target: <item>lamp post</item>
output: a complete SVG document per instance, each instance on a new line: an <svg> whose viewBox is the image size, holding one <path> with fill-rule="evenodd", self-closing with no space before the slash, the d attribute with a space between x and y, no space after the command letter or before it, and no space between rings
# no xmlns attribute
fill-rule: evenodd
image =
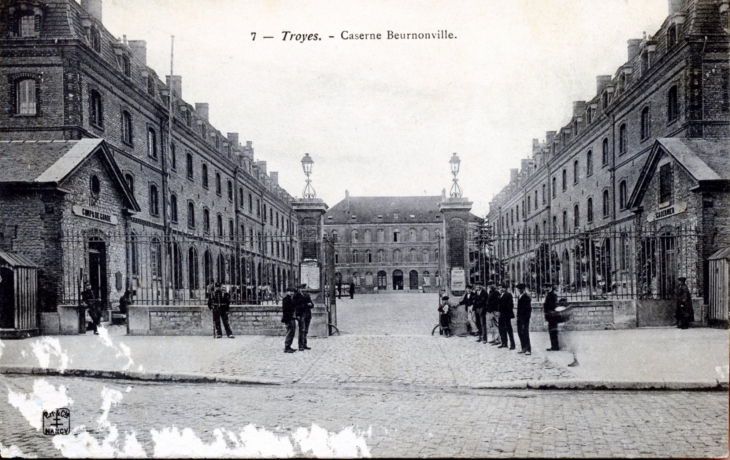
<svg viewBox="0 0 730 460"><path fill-rule="evenodd" d="M314 162L307 152L301 161L304 172L306 176L306 185L303 191L303 199L312 199L316 198L316 193L311 185L311 181L310 176L312 172L312 166Z"/></svg>
<svg viewBox="0 0 730 460"><path fill-rule="evenodd" d="M453 184L450 191L450 196L453 198L458 198L462 197L462 190L458 183L457 174L458 176L461 161L456 153L453 154L449 162L453 176Z"/></svg>

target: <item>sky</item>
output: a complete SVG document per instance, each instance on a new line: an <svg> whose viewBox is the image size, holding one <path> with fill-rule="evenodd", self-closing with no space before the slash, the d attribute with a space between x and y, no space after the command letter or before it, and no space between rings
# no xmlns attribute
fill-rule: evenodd
<svg viewBox="0 0 730 460"><path fill-rule="evenodd" d="M279 171L279 182L293 197L300 197L305 183L300 161L306 152L314 159L312 181L318 196L331 207L344 198L347 189L351 196L436 195L451 188L450 157L455 151L462 161L458 180L476 215L485 216L491 198L509 182L509 170L531 155L532 139L544 140L546 131L557 130L570 120L573 101L591 99L596 93L596 75L613 74L627 59L627 40L655 33L667 16L668 0L371 0L365 1L343 0L103 0L103 22L114 36L147 41L147 62L161 77L170 73L171 38L174 34L174 73L182 76L183 98L187 103L209 102L211 123L222 133L239 132L241 142L252 140L256 159L267 161L267 171ZM456 37L448 40L387 40L388 30L398 33L424 33L445 30ZM381 33L381 40L342 40L341 33ZM319 41L283 40L285 30L297 34L318 34Z"/></svg>

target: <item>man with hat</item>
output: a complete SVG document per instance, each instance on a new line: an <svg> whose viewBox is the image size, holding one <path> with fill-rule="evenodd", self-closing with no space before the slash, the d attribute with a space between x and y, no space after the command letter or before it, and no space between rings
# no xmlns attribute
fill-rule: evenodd
<svg viewBox="0 0 730 460"><path fill-rule="evenodd" d="M498 322L499 314L498 307L500 295L494 283L489 285L489 293L487 299L487 305L486 309L487 315L487 327L492 330L492 335L493 339L490 343L493 345L500 345L500 340L498 330Z"/></svg>
<svg viewBox="0 0 730 460"><path fill-rule="evenodd" d="M297 351L290 347L294 338L297 323L295 318L296 308L296 302L294 297L295 293L295 288L291 286L286 288L285 297L284 295L282 302L282 317L281 322L286 326L285 346L284 353L293 353Z"/></svg>
<svg viewBox="0 0 730 460"><path fill-rule="evenodd" d="M93 330L95 335L98 335L98 326L100 323L101 315L101 311L99 303L95 297L92 288L91 283L87 281L84 285L84 289L81 295L83 304L88 310ZM84 334L86 331L86 323L84 320ZM82 318L85 318L85 313L82 312Z"/></svg>
<svg viewBox="0 0 730 460"><path fill-rule="evenodd" d="M465 293L463 297L456 306L464 305L467 312L467 333L473 335L477 335L473 330L478 328L478 324L473 317L473 307L475 298L472 285L467 285L465 289Z"/></svg>
<svg viewBox="0 0 730 460"><path fill-rule="evenodd" d="M477 341L479 343L488 343L486 317L486 313L488 296L481 283L476 283L476 290L474 295L473 310L477 325L477 329L479 337Z"/></svg>
<svg viewBox="0 0 730 460"><path fill-rule="evenodd" d="M557 307L558 299L557 295L555 292L555 285L552 283L545 283L544 286L549 288L549 291L546 296L544 302L544 315L548 325L548 329L551 345L552 346L546 350L548 351L559 351L558 328L558 323L555 319L555 311Z"/></svg>
<svg viewBox="0 0 730 460"><path fill-rule="evenodd" d="M215 334L215 338L222 338L221 323L221 319L228 338L235 338L232 333L229 323L228 314L230 306L230 295L226 290L222 288L220 282L216 282L214 291L208 299L208 305L209 309L212 309Z"/></svg>
<svg viewBox="0 0 730 460"><path fill-rule="evenodd" d="M311 350L311 348L307 346L307 337L312 315L311 312L313 305L310 295L302 290L306 288L307 284L300 284L294 297L295 301L295 309L296 319L298 323L298 345L299 351Z"/></svg>
<svg viewBox="0 0 730 460"><path fill-rule="evenodd" d="M512 294L508 290L508 283L503 283L501 287L501 294L498 302L499 316L499 329L501 340L501 345L497 348L506 348L509 340L509 346L510 350L515 349L515 345L511 319L514 318L514 303Z"/></svg>
<svg viewBox="0 0 730 460"><path fill-rule="evenodd" d="M688 329L690 324L694 318L694 314L690 290L686 284L686 277L678 277L679 284L676 296L676 308L675 317L677 320L677 327L683 329Z"/></svg>
<svg viewBox="0 0 730 460"><path fill-rule="evenodd" d="M529 326L532 308L531 305L531 297L526 292L526 286L524 283L520 283L516 286L520 293L518 298L517 313L517 331L521 346L521 350L517 353L523 353L526 355L531 355L531 347L529 333Z"/></svg>

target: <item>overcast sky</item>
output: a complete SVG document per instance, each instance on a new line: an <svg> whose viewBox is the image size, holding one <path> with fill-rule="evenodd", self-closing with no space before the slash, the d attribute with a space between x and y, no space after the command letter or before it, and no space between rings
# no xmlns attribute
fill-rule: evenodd
<svg viewBox="0 0 730 460"><path fill-rule="evenodd" d="M400 0L329 0L104 0L103 22L115 36L147 40L148 64L162 77L170 72L170 35L175 35L175 73L183 76L183 97L188 103L209 102L211 123L222 132L240 132L241 141L252 140L257 160L267 160L269 171L280 171L280 183L292 196L301 196L304 183L300 160L308 152L314 160L313 184L319 196L332 206L343 198L347 188L352 196L381 195L436 195L450 187L449 157L456 151L462 160L460 182L477 215L485 215L491 197L509 182L509 170L531 154L532 138L544 140L545 132L558 129L570 119L572 101L591 99L595 94L597 74L612 74L626 61L626 40L655 33L667 15L667 0ZM448 31L457 37L451 40L386 40L388 29L398 33ZM309 42L282 41L282 31L319 34L322 40ZM382 33L383 40L345 41L339 37L345 29L351 33Z"/></svg>

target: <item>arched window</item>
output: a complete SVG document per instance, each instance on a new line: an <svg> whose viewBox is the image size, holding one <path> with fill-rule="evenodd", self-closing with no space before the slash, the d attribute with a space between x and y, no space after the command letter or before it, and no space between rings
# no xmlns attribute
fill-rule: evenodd
<svg viewBox="0 0 730 460"><path fill-rule="evenodd" d="M191 246L188 252L188 286L190 290L195 290L199 289L199 278L198 257L197 252L195 248Z"/></svg>
<svg viewBox="0 0 730 460"><path fill-rule="evenodd" d="M426 249L425 248L422 252L422 262L425 263L429 263L430 255L428 250Z"/></svg>
<svg viewBox="0 0 730 460"><path fill-rule="evenodd" d="M175 144L170 144L170 149L171 169L173 170L177 170L176 151L176 149Z"/></svg>
<svg viewBox="0 0 730 460"><path fill-rule="evenodd" d="M215 175L215 190L217 195L220 196L222 195L222 189L221 178L220 173L216 172Z"/></svg>
<svg viewBox="0 0 730 460"><path fill-rule="evenodd" d="M410 253L409 262L414 263L418 262L417 250L416 252L416 250L412 248L409 252Z"/></svg>
<svg viewBox="0 0 730 460"><path fill-rule="evenodd" d="M608 165L609 161L609 143L607 138L604 138L602 144L602 165L604 166Z"/></svg>
<svg viewBox="0 0 730 460"><path fill-rule="evenodd" d="M128 173L124 175L125 181L128 187L131 194L134 195L134 177L129 173Z"/></svg>
<svg viewBox="0 0 730 460"><path fill-rule="evenodd" d="M553 177L552 180L552 197L555 198L556 198L557 192L557 181L556 177Z"/></svg>
<svg viewBox="0 0 730 460"><path fill-rule="evenodd" d="M384 236L384 230L382 229L378 229L377 232L377 242L382 243L385 241Z"/></svg>
<svg viewBox="0 0 730 460"><path fill-rule="evenodd" d="M609 192L608 190L604 190L602 196L602 201L603 217L609 217L610 213L610 209Z"/></svg>
<svg viewBox="0 0 730 460"><path fill-rule="evenodd" d="M339 262L339 255L336 251L334 255L335 263L336 264L340 263Z"/></svg>
<svg viewBox="0 0 730 460"><path fill-rule="evenodd" d="M411 242L416 242L417 240L417 233L415 229L411 228L409 231L409 237Z"/></svg>
<svg viewBox="0 0 730 460"><path fill-rule="evenodd" d="M226 261L224 256L221 252L216 259L216 281L222 284L226 284Z"/></svg>
<svg viewBox="0 0 730 460"><path fill-rule="evenodd" d="M546 204L547 197L546 194L546 184L542 184L542 188L541 186L542 191L541 195L542 199L542 204ZM518 215L518 219L519 221L519 217Z"/></svg>
<svg viewBox="0 0 730 460"><path fill-rule="evenodd" d="M397 249L393 251L393 262L401 262L401 251Z"/></svg>
<svg viewBox="0 0 730 460"><path fill-rule="evenodd" d="M373 276L372 272L366 272L365 277L365 285L368 287L372 287L373 285Z"/></svg>
<svg viewBox="0 0 730 460"><path fill-rule="evenodd" d="M99 53L101 52L101 41L100 34L97 28L93 27L90 31L90 41L92 49L96 52Z"/></svg>
<svg viewBox="0 0 730 460"><path fill-rule="evenodd" d="M250 192L248 195L248 211L249 213L253 213L253 200L252 195Z"/></svg>
<svg viewBox="0 0 730 460"><path fill-rule="evenodd" d="M351 242L354 243L358 243L359 234L357 230L352 230L351 235Z"/></svg>
<svg viewBox="0 0 730 460"><path fill-rule="evenodd" d="M580 218L579 207L577 203L575 206L574 204L574 228L579 228L580 224Z"/></svg>
<svg viewBox="0 0 730 460"><path fill-rule="evenodd" d="M574 184L578 184L579 182L579 161L577 160L575 160L573 164L573 170L574 180Z"/></svg>
<svg viewBox="0 0 730 460"><path fill-rule="evenodd" d="M160 279L162 275L162 257L161 244L159 239L155 237L151 239L150 246L150 273L153 279Z"/></svg>
<svg viewBox="0 0 730 460"><path fill-rule="evenodd" d="M677 40L677 32L676 25L672 24L668 27L666 35L667 39L667 49L671 48L676 44Z"/></svg>
<svg viewBox="0 0 730 460"><path fill-rule="evenodd" d="M231 219L229 219L229 239L233 240L235 238L234 221ZM277 250L277 256L279 255Z"/></svg>
<svg viewBox="0 0 730 460"><path fill-rule="evenodd" d="M232 181L228 180L227 182L227 186L228 200L232 202L234 198L233 190L233 186Z"/></svg>
<svg viewBox="0 0 730 460"><path fill-rule="evenodd" d="M568 220L567 211L563 211L562 219L563 231L567 233L569 231L568 224Z"/></svg>
<svg viewBox="0 0 730 460"><path fill-rule="evenodd" d="M153 184L149 188L149 213L154 216L158 216L159 214L158 191L157 186Z"/></svg>
<svg viewBox="0 0 730 460"><path fill-rule="evenodd" d="M187 220L188 228L193 229L195 228L195 211L194 202L190 201L187 206Z"/></svg>
<svg viewBox="0 0 730 460"><path fill-rule="evenodd" d="M207 189L209 187L208 174L208 168L206 164L202 164L202 183L203 187Z"/></svg>
<svg viewBox="0 0 730 460"><path fill-rule="evenodd" d="M619 201L620 209L626 209L628 196L627 195L627 184L625 180L624 180L620 182L619 187Z"/></svg>
<svg viewBox="0 0 730 460"><path fill-rule="evenodd" d="M530 213L531 211L532 203L531 196L528 196L527 199L527 212ZM509 224L509 219L508 222Z"/></svg>
<svg viewBox="0 0 730 460"><path fill-rule="evenodd" d="M207 208L203 210L203 230L206 234L210 232L210 212Z"/></svg>
<svg viewBox="0 0 730 460"><path fill-rule="evenodd" d="M121 131L122 141L128 144L133 144L133 134L132 121L131 114L127 111L123 111L121 119Z"/></svg>
<svg viewBox="0 0 730 460"><path fill-rule="evenodd" d="M641 136L642 140L648 138L650 135L650 112L648 107L645 107L641 113Z"/></svg>
<svg viewBox="0 0 730 460"><path fill-rule="evenodd" d="M218 236L223 236L223 223L222 216L219 214L217 214L217 232Z"/></svg>
<svg viewBox="0 0 730 460"><path fill-rule="evenodd" d="M588 223L592 223L593 221L593 203L592 198L588 198L587 203L587 219Z"/></svg>
<svg viewBox="0 0 730 460"><path fill-rule="evenodd" d="M193 157L191 153L187 153L186 156L187 179L194 179L194 174Z"/></svg>
<svg viewBox="0 0 730 460"><path fill-rule="evenodd" d="M592 151L588 150L586 157L586 168L587 176L591 176L593 173L593 166Z"/></svg>
<svg viewBox="0 0 730 460"><path fill-rule="evenodd" d="M430 240L430 234L428 230L429 229L423 229L421 233L422 235L421 237L422 241L426 242Z"/></svg>
<svg viewBox="0 0 730 460"><path fill-rule="evenodd" d="M567 190L567 171L568 170L564 169L562 171L562 190L565 191Z"/></svg>
<svg viewBox="0 0 730 460"><path fill-rule="evenodd" d="M170 198L170 217L172 222L178 222L178 205L177 196L173 193Z"/></svg>
<svg viewBox="0 0 730 460"><path fill-rule="evenodd" d="M254 232L252 228L249 228L248 237L249 248L252 249L254 248Z"/></svg>
<svg viewBox="0 0 730 460"><path fill-rule="evenodd" d="M98 127L103 127L103 113L102 98L100 93L95 90L90 91L90 97L89 101L90 105L89 110L89 115L90 123Z"/></svg>
<svg viewBox="0 0 730 460"><path fill-rule="evenodd" d="M372 258L372 254L370 250L366 250L365 255L365 262L370 263L374 262L373 261Z"/></svg>
<svg viewBox="0 0 730 460"><path fill-rule="evenodd" d="M148 154L151 158L157 159L157 139L155 130L152 128L148 128L147 133L147 148Z"/></svg>
<svg viewBox="0 0 730 460"><path fill-rule="evenodd" d="M371 243L372 241L372 234L371 230L367 229L364 233L364 242L367 243Z"/></svg>
<svg viewBox="0 0 730 460"><path fill-rule="evenodd" d="M667 101L667 116L668 122L675 121L678 117L679 112L678 107L678 91L677 86L673 86L668 90Z"/></svg>
<svg viewBox="0 0 730 460"><path fill-rule="evenodd" d="M619 155L624 155L627 151L627 141L628 143L627 135L627 131L626 124L622 124L619 129Z"/></svg>
<svg viewBox="0 0 730 460"><path fill-rule="evenodd" d="M557 220L557 216L553 216L552 219L552 230L554 234L558 233L558 227ZM519 242L518 244L518 250L519 248Z"/></svg>
<svg viewBox="0 0 730 460"><path fill-rule="evenodd" d="M400 240L400 231L397 229L395 229L393 233L393 242L399 242Z"/></svg>
<svg viewBox="0 0 730 460"><path fill-rule="evenodd" d="M137 276L139 273L139 264L137 240L137 236L133 231L129 238L129 252L130 268L132 276Z"/></svg>
<svg viewBox="0 0 730 460"><path fill-rule="evenodd" d="M128 56L124 55L121 59L121 64L122 70L124 74L127 78L131 76L131 64L130 60Z"/></svg>
<svg viewBox="0 0 730 460"><path fill-rule="evenodd" d="M385 251L381 249L382 250L378 250L377 255L377 261L380 262L385 262Z"/></svg>
<svg viewBox="0 0 730 460"><path fill-rule="evenodd" d="M359 263L359 253L357 250L353 250L352 253L352 262L355 263Z"/></svg>

